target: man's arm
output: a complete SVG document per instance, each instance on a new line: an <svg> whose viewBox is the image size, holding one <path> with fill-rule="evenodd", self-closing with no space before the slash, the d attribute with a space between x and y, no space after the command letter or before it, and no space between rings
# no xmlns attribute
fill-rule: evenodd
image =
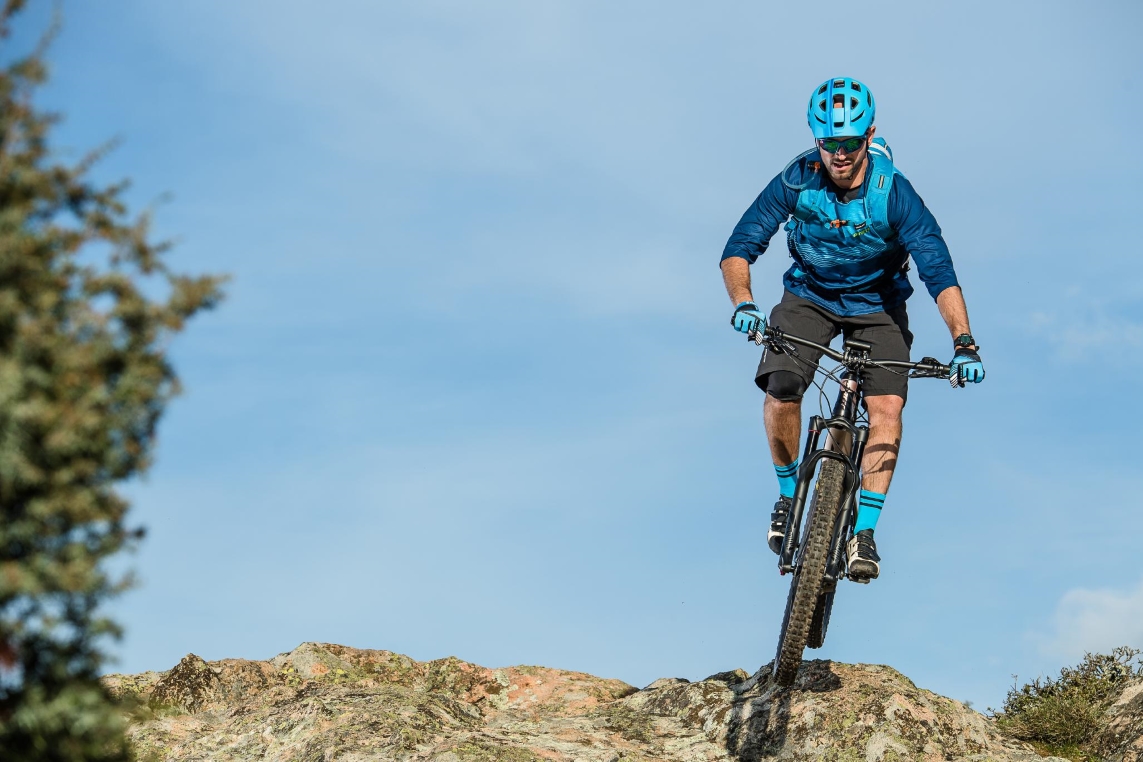
<svg viewBox="0 0 1143 762"><path fill-rule="evenodd" d="M959 286L947 245L944 240L939 225L911 184L904 176L896 175L888 201L888 221L899 236L900 241L917 266L917 272L933 300ZM945 316L945 310L941 306L941 314Z"/></svg>
<svg viewBox="0 0 1143 762"><path fill-rule="evenodd" d="M966 306L960 286L951 286L940 292L936 298L938 309L950 332L953 339L963 334L971 334L970 326ZM971 349L977 349L974 344Z"/></svg>
<svg viewBox="0 0 1143 762"><path fill-rule="evenodd" d="M773 178L751 206L744 213L732 233L723 251L720 264L728 292L736 305L744 301L751 301L749 266L768 249L769 242L782 223L786 221L796 204L797 193L785 185L779 175Z"/></svg>
<svg viewBox="0 0 1143 762"><path fill-rule="evenodd" d="M917 265L920 277L937 303L938 309L954 340L962 334L971 334L966 305L954 271L952 261L938 225L920 197L904 177L895 178L889 201L889 222L900 235L902 243ZM977 353L978 347L973 345L957 349L951 363L951 377L958 386L982 382L985 376L983 365Z"/></svg>
<svg viewBox="0 0 1143 762"><path fill-rule="evenodd" d="M731 257L723 260L720 265L726 289L731 301L735 305L753 301L751 289L750 274L750 265L746 259L739 257Z"/></svg>

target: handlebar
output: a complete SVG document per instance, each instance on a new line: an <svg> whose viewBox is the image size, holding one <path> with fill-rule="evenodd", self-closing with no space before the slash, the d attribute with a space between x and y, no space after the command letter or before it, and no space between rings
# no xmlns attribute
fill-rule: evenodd
<svg viewBox="0 0 1143 762"><path fill-rule="evenodd" d="M867 369L873 367L908 369L910 378L928 377L950 379L951 368L932 357L926 357L917 362L907 362L895 360L878 360L869 357L870 344L853 339L846 340L842 352L806 339L786 333L775 327L769 326L762 331L753 331L747 336L758 345L766 344L776 352L797 355L795 344L819 351L852 371ZM954 386L963 386L963 382L958 383L958 379L951 379Z"/></svg>

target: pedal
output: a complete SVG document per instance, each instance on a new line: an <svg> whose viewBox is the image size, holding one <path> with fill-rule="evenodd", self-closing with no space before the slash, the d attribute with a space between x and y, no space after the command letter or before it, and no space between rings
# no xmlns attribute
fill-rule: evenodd
<svg viewBox="0 0 1143 762"><path fill-rule="evenodd" d="M860 584L868 584L871 582L871 578L865 577L858 577L850 575L847 575L847 579L853 582Z"/></svg>

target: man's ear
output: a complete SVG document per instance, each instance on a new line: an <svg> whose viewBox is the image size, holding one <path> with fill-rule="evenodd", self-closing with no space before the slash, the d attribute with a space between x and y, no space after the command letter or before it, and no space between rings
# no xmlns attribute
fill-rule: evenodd
<svg viewBox="0 0 1143 762"><path fill-rule="evenodd" d="M875 126L871 125L868 131L866 136L868 141L872 140L875 134L876 130Z"/></svg>

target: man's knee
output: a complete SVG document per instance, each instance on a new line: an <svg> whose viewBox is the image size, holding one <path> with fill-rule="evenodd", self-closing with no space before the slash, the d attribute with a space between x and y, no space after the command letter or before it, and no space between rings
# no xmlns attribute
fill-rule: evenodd
<svg viewBox="0 0 1143 762"><path fill-rule="evenodd" d="M808 386L806 380L798 374L790 371L778 370L768 374L765 379L765 392L776 399L785 402L797 402L801 400Z"/></svg>
<svg viewBox="0 0 1143 762"><path fill-rule="evenodd" d="M875 425L882 422L893 422L901 420L905 399L897 395L886 394L864 397L863 402L869 414L871 424Z"/></svg>

